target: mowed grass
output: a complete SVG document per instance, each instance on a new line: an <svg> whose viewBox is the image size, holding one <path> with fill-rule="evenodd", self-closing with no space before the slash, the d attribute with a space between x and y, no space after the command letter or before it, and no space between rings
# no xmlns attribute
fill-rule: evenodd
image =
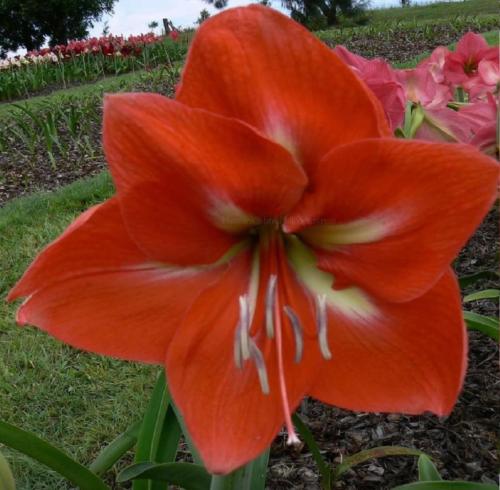
<svg viewBox="0 0 500 490"><path fill-rule="evenodd" d="M489 14L494 15L499 15L499 5L497 0L463 0L465 1L442 2L435 2L424 5L416 5L405 8L395 7L369 10L371 23L380 23L417 20L417 21L443 19L447 19L459 16L464 16L468 15L473 16Z"/></svg>
<svg viewBox="0 0 500 490"><path fill-rule="evenodd" d="M96 177L77 182L58 191L15 200L0 210L0 390L0 419L30 431L50 441L84 463L89 463L107 443L143 414L158 368L115 360L79 351L63 344L35 328L16 326L14 320L16 305L7 304L4 299L8 291L43 246L55 238L77 215L90 206L104 200L113 193L113 187L107 172ZM2 451L13 467L18 490L66 490L72 487L54 473L16 452L2 447Z"/></svg>

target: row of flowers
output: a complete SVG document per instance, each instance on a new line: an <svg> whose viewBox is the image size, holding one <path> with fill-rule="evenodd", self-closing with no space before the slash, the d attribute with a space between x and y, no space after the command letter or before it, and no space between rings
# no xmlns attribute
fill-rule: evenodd
<svg viewBox="0 0 500 490"><path fill-rule="evenodd" d="M58 45L28 52L25 56L18 56L0 61L0 69L7 69L24 65L46 63L55 63L78 56L88 54L100 54L108 56L139 56L142 52L145 46L157 43L165 39L165 36L160 36L153 33L133 35L127 37L110 35L97 38L96 37L84 40L74 40L65 45ZM171 31L167 37L175 41L180 37L178 31Z"/></svg>
<svg viewBox="0 0 500 490"><path fill-rule="evenodd" d="M434 141L457 141L471 144L491 155L496 155L497 96L500 79L499 60L499 50L495 47L489 47L484 38L480 35L470 32L461 37L454 52L443 46L437 48L414 69L399 70L393 68L383 59L369 60L354 54L341 46L335 48L336 52L369 87L381 102L392 129L401 132L405 127L412 132L404 136Z"/></svg>

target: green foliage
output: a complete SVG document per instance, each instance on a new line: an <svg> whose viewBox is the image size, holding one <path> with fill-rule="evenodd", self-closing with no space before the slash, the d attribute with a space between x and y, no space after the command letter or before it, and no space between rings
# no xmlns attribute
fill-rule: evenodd
<svg viewBox="0 0 500 490"><path fill-rule="evenodd" d="M21 47L31 50L40 48L44 41L48 37L50 45L65 44L71 39L80 39L88 35L88 31L92 26L94 21L99 20L103 14L108 13L112 11L115 0L46 0L42 2L27 0L1 0L0 5L0 51L15 50Z"/></svg>
<svg viewBox="0 0 500 490"><path fill-rule="evenodd" d="M362 23L366 23L367 18L364 13L369 3L365 0L282 0L282 5L291 12L291 17L312 30L317 30L322 28L339 24L340 19L350 19L350 23L356 23L356 19Z"/></svg>
<svg viewBox="0 0 500 490"><path fill-rule="evenodd" d="M493 15L498 16L498 2L495 0L463 0L458 2L452 2L446 1L429 3L424 5L416 5L406 8L393 7L382 9L374 9L369 11L371 22L375 24L385 24L389 22L412 21L434 21L440 19L452 19L458 16L462 16Z"/></svg>
<svg viewBox="0 0 500 490"><path fill-rule="evenodd" d="M109 490L102 480L89 470L81 465L59 449L42 439L31 433L10 424L0 421L0 442L10 448L15 449L49 467L78 487L82 490Z"/></svg>

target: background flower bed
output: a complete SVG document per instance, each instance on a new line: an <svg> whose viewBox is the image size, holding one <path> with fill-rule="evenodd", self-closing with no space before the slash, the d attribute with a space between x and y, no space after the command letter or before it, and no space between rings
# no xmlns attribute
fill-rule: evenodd
<svg viewBox="0 0 500 490"><path fill-rule="evenodd" d="M12 322L13 308L2 303L0 309L0 398L0 418L24 427L60 445L83 462L91 461L103 446L128 425L134 417L140 418L157 371L153 368L115 361L74 351L33 329L19 330ZM302 413L330 462L354 452L383 444L417 447L435 456L444 477L487 481L495 478L498 464L495 451L496 435L500 422L497 370L498 346L483 335L471 333L471 362L464 392L451 417L445 421L430 416L416 417L357 414L310 403ZM26 108L48 124L48 140L30 113L10 105L0 106L0 125L14 125L20 133L7 135L8 141L0 155L0 205L13 197L39 189L53 189L85 175L100 172L104 165L100 142L100 109L103 91L146 90L172 94L177 74L173 71L156 70L123 76L92 86L30 100ZM53 193L15 201L0 211L0 289L4 294L40 248L56 236L78 213L113 193L106 173L85 181L80 181ZM273 446L268 482L269 489L319 488L317 471L307 450L295 451L285 447L285 436L279 436ZM339 489L386 489L416 477L416 461L412 458L391 458L368 463L347 474ZM498 210L494 210L459 258L456 268L460 275L497 267ZM14 466L20 490L68 490L65 483L18 454L5 451ZM410 43L413 50L399 59L402 63L438 44L456 41L462 33L457 31L456 36L426 44ZM60 113L53 121L59 143L52 141L52 159L47 157L51 118L57 107ZM373 36L371 44L386 50L386 43L396 31L388 31L384 34ZM493 301L473 304L474 311L491 314L498 308ZM70 114L74 106L77 114L74 134L62 114ZM29 129L30 125L36 132L34 151L30 152ZM348 41L341 40L349 49L367 55ZM495 283L481 282L474 289L485 288ZM356 41L356 35L340 34ZM423 32L423 28L415 25L417 32ZM382 50L375 55L386 56Z"/></svg>

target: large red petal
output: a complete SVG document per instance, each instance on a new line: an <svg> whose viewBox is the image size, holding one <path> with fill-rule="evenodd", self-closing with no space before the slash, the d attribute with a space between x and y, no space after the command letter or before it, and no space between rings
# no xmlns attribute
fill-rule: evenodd
<svg viewBox="0 0 500 490"><path fill-rule="evenodd" d="M91 274L98 272L113 272L129 268L142 268L151 266L151 260L142 252L136 246L127 233L121 215L117 199L113 198L104 203L91 208L82 214L67 228L63 234L45 248L36 258L9 294L8 300L13 300L25 296L29 296L38 290L48 286L55 282L59 282L73 277Z"/></svg>
<svg viewBox="0 0 500 490"><path fill-rule="evenodd" d="M197 33L188 56L177 98L183 103L242 120L257 128L270 138L286 147L308 170L313 169L323 155L337 145L359 139L390 134L381 109L366 87L338 57L335 53L300 25L272 9L254 5L249 7L228 10L203 23Z"/></svg>
<svg viewBox="0 0 500 490"><path fill-rule="evenodd" d="M391 301L405 301L416 298L432 287L478 225L495 199L499 164L468 146L381 139L365 141L341 147L329 154L321 163L321 173L303 200L285 222L286 231L299 232L305 241L316 248L320 268L333 273L339 282L335 285L351 283Z"/></svg>
<svg viewBox="0 0 500 490"><path fill-rule="evenodd" d="M151 261L137 248L126 232L116 198L93 208L77 219L62 236L46 248L36 259L9 295L8 300L29 296L18 311L17 319L20 324L33 324L69 344L82 349L131 360L150 362L163 362L168 343L198 293L210 284L220 273L219 269L177 269L167 268Z"/></svg>
<svg viewBox="0 0 500 490"><path fill-rule="evenodd" d="M269 446L285 421L279 385L275 340L266 338L262 315L254 321L255 341L261 350L265 359L270 388L269 394L262 394L255 367L251 360L245 362L242 369L236 367L234 356L234 337L239 318L238 307L238 297L247 292L249 286L251 263L250 253L235 258L223 277L200 295L192 307L182 327L171 342L166 361L166 368L169 386L175 401L183 416L190 434L208 470L214 473L227 473L255 458ZM293 364L294 352L293 337L290 327L284 323L283 348L285 372L290 407L293 411L306 391L313 377L317 359L314 349L305 348L305 357L300 364ZM289 286L287 294L290 299L298 291L291 291ZM255 329L255 322L260 322L260 328Z"/></svg>
<svg viewBox="0 0 500 490"><path fill-rule="evenodd" d="M324 362L322 367L318 368L317 381L310 395L327 403L355 411L388 412L399 412L416 415L428 410L438 415L448 415L452 409L462 386L466 367L467 337L462 317L458 285L453 273L449 270L432 290L414 301L402 304L378 303L379 315L370 320L358 321L342 316L331 311L329 317L329 338L333 359Z"/></svg>
<svg viewBox="0 0 500 490"><path fill-rule="evenodd" d="M251 214L267 217L281 215L299 199L307 181L302 170L282 147L268 140L243 123L200 110L190 108L170 99L154 94L123 94L106 97L104 111L104 143L106 154L119 194L136 185L146 182L153 182L160 186L164 185L167 194L176 184L188 199L191 194L203 195L208 212L216 203L232 204Z"/></svg>

